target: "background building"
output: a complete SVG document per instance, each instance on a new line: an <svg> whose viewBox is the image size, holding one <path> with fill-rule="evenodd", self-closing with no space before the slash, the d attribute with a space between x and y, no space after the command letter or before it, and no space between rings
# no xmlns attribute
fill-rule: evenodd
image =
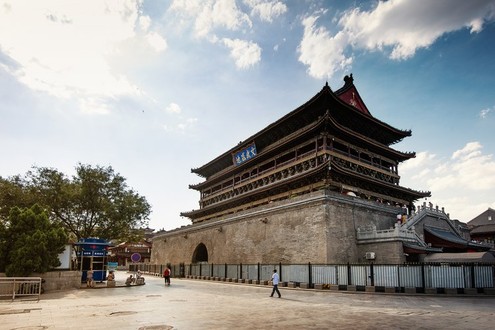
<svg viewBox="0 0 495 330"><path fill-rule="evenodd" d="M487 210L476 217L467 223L468 227L470 230L471 239L480 242L488 244L494 249L495 247L494 243L495 241L495 210L489 207Z"/></svg>
<svg viewBox="0 0 495 330"><path fill-rule="evenodd" d="M429 206L416 210L414 202L430 196L429 192L417 191L400 185L399 164L416 155L395 150L392 145L411 135L411 131L397 129L373 117L358 92L351 75L344 78L345 85L334 93L327 83L321 91L304 104L201 167L191 170L205 180L189 187L200 193L199 209L180 214L191 219L192 225L157 234L153 239L152 264L204 263L340 263L372 261L386 263L397 263L420 260L422 255L433 252L441 252L446 242L432 244L425 241L446 232L466 243L444 212Z"/></svg>
<svg viewBox="0 0 495 330"><path fill-rule="evenodd" d="M138 242L124 242L117 245L113 247L109 248L110 254L109 261L113 262L117 262L119 267L127 267L131 263L140 263L138 262L146 263L150 262L150 257L151 253L152 243L145 241Z"/></svg>

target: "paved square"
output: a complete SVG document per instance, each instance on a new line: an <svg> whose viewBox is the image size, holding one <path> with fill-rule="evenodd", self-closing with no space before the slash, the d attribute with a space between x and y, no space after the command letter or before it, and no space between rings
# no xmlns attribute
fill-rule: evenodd
<svg viewBox="0 0 495 330"><path fill-rule="evenodd" d="M172 285L165 288L163 278L145 276L147 285L128 287L75 290L43 294L40 301L0 301L0 329L38 330L45 329L186 329L375 329L483 329L492 327L495 313L495 297L480 296L472 297L465 296L384 294L360 292L356 293L280 288L283 298L269 298L272 287L209 281L172 279ZM122 283L127 274L123 272L117 272L117 281Z"/></svg>

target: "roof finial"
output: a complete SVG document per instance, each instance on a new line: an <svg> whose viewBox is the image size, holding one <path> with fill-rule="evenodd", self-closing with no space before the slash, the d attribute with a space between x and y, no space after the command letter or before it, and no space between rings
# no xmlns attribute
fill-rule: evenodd
<svg viewBox="0 0 495 330"><path fill-rule="evenodd" d="M353 77L352 72L350 75L346 75L344 78L345 85L352 85L353 83Z"/></svg>

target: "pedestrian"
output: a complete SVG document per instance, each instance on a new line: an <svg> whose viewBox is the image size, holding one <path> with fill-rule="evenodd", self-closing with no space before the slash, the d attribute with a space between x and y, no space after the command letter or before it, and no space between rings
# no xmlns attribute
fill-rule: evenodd
<svg viewBox="0 0 495 330"><path fill-rule="evenodd" d="M278 289L279 280L279 276L276 269L274 269L273 272L272 278L273 288L272 292L270 296L271 297L273 297L274 293L277 292L279 298L281 298L281 295Z"/></svg>
<svg viewBox="0 0 495 330"><path fill-rule="evenodd" d="M115 276L113 271L111 270L110 269L109 274L107 277L107 281L113 281L115 280Z"/></svg>
<svg viewBox="0 0 495 330"><path fill-rule="evenodd" d="M170 286L170 268L167 266L166 266L163 274L165 282L165 286Z"/></svg>
<svg viewBox="0 0 495 330"><path fill-rule="evenodd" d="M94 280L93 275L94 273L92 267L91 269L87 271L87 287L89 287L93 288L94 286Z"/></svg>
<svg viewBox="0 0 495 330"><path fill-rule="evenodd" d="M133 284L135 280L133 277L132 273L126 280L125 283L126 286L131 286L131 284Z"/></svg>

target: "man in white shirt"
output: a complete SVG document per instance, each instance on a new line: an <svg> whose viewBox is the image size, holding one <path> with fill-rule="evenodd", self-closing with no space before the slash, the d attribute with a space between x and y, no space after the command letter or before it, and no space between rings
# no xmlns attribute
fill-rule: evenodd
<svg viewBox="0 0 495 330"><path fill-rule="evenodd" d="M279 280L279 276L276 269L274 269L272 277L273 289L271 294L270 297L273 297L274 293L277 292L279 298L281 298L281 295L278 289Z"/></svg>

